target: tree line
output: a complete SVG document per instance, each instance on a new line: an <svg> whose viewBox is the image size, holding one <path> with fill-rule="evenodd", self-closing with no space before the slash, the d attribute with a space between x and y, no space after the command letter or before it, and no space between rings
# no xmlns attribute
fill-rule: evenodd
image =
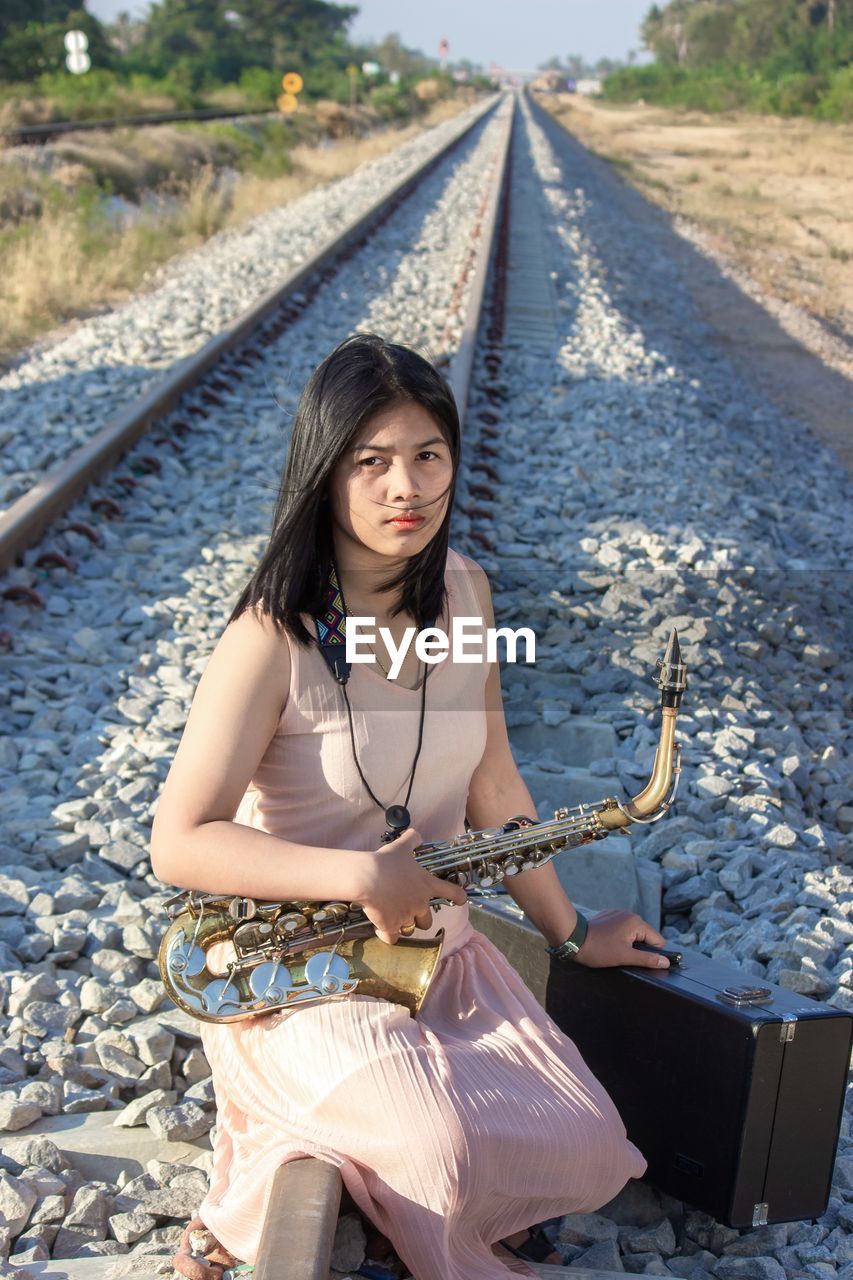
<svg viewBox="0 0 853 1280"><path fill-rule="evenodd" d="M331 96L347 102L351 90L346 67L367 60L378 61L385 71L403 80L429 75L436 63L418 52L406 49L395 34L376 45L357 45L350 40L347 28L358 11L356 6L316 0L156 0L144 18L135 19L123 11L113 23L102 23L82 5L64 0L0 0L0 80L8 85L60 77L65 71L64 34L70 29L82 30L88 38L92 71L120 79L163 84L177 98L188 104L209 89L238 83L274 98L283 71L299 70L305 80L307 96Z"/></svg>
<svg viewBox="0 0 853 1280"><path fill-rule="evenodd" d="M652 4L641 25L643 45L655 55L654 65L625 68L607 79L604 94L615 99L642 97L649 101L670 102L712 110L742 106L787 114L813 114L831 119L853 119L853 0L671 0L665 4Z"/></svg>

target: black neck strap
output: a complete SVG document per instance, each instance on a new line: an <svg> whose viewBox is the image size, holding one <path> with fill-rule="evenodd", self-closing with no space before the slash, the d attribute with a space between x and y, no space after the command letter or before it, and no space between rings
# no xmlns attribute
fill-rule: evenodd
<svg viewBox="0 0 853 1280"><path fill-rule="evenodd" d="M424 732L427 678L430 668L425 664L421 693L417 740L405 798L402 805L385 806L372 789L365 775L358 757L352 711L346 687L351 671L351 664L346 661L346 606L334 563L331 564L324 613L314 619L319 647L335 681L340 685L346 708L351 747L355 767L371 801L384 811L387 828L381 838L385 844L399 835L412 823L407 806L411 797L415 774L422 749Z"/></svg>

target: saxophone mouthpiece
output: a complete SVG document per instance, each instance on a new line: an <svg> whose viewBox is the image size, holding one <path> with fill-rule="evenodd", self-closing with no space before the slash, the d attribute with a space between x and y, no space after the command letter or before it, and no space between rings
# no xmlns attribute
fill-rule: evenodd
<svg viewBox="0 0 853 1280"><path fill-rule="evenodd" d="M674 626L671 631L663 660L658 660L657 666L658 676L658 686L661 692L663 706L678 709L686 686L686 667L681 652L676 629Z"/></svg>

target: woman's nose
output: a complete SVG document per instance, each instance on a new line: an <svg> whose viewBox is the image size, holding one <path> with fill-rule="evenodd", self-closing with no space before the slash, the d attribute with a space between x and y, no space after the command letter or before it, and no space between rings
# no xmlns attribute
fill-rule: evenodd
<svg viewBox="0 0 853 1280"><path fill-rule="evenodd" d="M418 495L419 491L415 471L413 467L406 463L397 463L391 470L389 496L395 500L409 500Z"/></svg>

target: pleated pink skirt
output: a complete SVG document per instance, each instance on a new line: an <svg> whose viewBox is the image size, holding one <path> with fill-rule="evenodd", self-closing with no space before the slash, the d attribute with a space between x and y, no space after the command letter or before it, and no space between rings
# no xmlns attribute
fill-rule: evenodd
<svg viewBox="0 0 853 1280"><path fill-rule="evenodd" d="M336 1164L354 1201L391 1241L417 1280L497 1280L510 1274L533 1274L524 1264L503 1262L491 1253L491 1243L549 1217L597 1209L646 1168L644 1158L630 1141L612 1101L584 1064L574 1044L558 1030L498 949L466 922L460 936L449 941L418 1019L391 1002L360 996L231 1024L202 1024L202 1042L212 1069L218 1110L211 1183L198 1214L223 1245L243 1261L254 1263L274 1173L280 1164L308 1153Z"/></svg>

